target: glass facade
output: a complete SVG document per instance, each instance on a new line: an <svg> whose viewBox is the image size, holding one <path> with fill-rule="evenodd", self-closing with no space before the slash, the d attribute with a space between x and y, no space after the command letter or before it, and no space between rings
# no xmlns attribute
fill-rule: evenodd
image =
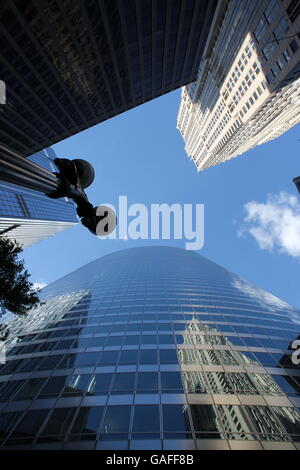
<svg viewBox="0 0 300 470"><path fill-rule="evenodd" d="M51 199L42 193L15 185L0 181L0 235L4 236L8 238L15 239L25 247L33 244L43 239L78 223L75 207L74 203L66 198L56 199ZM57 171L52 159L57 157L52 148L48 148L27 158L50 172Z"/></svg>
<svg viewBox="0 0 300 470"><path fill-rule="evenodd" d="M228 271L193 252L169 247L144 247L121 251L103 257L77 270L43 289L41 296L44 303L24 319L9 320L10 335L7 341L8 352L7 363L0 368L0 444L2 448L99 449L293 449L300 448L300 368L291 361L291 342L299 337L300 312L274 296L257 288Z"/></svg>
<svg viewBox="0 0 300 470"><path fill-rule="evenodd" d="M0 2L1 27L0 36L1 47L0 54L1 80L9 84L14 106L3 107L4 120L0 128L0 141L6 146L25 156L60 141L76 133L195 80L218 2L217 0L145 0L141 1L95 0L82 1L74 0L65 4L52 0L48 0L41 5L32 1L22 2Z"/></svg>

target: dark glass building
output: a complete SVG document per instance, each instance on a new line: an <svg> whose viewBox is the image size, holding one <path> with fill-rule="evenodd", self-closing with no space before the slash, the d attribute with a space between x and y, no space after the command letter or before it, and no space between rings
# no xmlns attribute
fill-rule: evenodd
<svg viewBox="0 0 300 470"><path fill-rule="evenodd" d="M66 0L62 2L51 0L2 0L0 6L1 27L0 32L0 79L6 83L6 102L0 114L0 143L22 155L27 156L91 126L195 80L209 31L212 23L218 0L84 0Z"/></svg>
<svg viewBox="0 0 300 470"><path fill-rule="evenodd" d="M77 224L78 220L75 208L75 204L70 200L66 198L56 199L51 199L42 193L34 190L25 188L15 184L6 183L5 181L0 181L0 237L10 238L18 241L24 248ZM58 171L57 170L52 160L56 157L55 151L50 147L27 158L50 172Z"/></svg>
<svg viewBox="0 0 300 470"><path fill-rule="evenodd" d="M291 359L291 342L299 336L300 312L274 296L255 287L228 271L193 252L169 247L145 247L120 251L99 259L75 271L43 289L43 304L25 319L9 320L10 335L7 341L8 354L6 364L0 368L0 442L3 449L21 448L46 449L300 449L300 370Z"/></svg>

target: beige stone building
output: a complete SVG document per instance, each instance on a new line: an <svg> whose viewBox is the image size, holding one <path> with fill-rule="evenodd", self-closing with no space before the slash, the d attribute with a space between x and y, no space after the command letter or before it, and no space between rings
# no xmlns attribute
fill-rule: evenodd
<svg viewBox="0 0 300 470"><path fill-rule="evenodd" d="M300 121L300 0L262 0L221 0L218 5L199 70L197 81L183 88L177 121L177 126L185 142L185 149L188 155L194 162L198 172L241 154L254 147L277 137Z"/></svg>

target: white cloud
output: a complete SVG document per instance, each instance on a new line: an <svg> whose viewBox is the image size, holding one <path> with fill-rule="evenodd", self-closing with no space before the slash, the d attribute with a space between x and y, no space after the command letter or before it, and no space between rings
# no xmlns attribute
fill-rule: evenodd
<svg viewBox="0 0 300 470"><path fill-rule="evenodd" d="M32 288L35 290L39 290L45 287L46 287L47 284L43 282L33 282L33 284Z"/></svg>
<svg viewBox="0 0 300 470"><path fill-rule="evenodd" d="M300 258L300 203L298 197L281 191L278 195L268 195L266 203L259 203L255 201L250 201L243 206L247 214L240 229L237 231L239 237L247 232L251 234L257 242L260 248L269 251L276 251Z"/></svg>

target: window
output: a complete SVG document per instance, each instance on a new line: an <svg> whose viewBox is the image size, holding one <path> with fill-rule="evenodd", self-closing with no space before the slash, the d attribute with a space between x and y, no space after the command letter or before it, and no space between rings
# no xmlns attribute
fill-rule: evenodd
<svg viewBox="0 0 300 470"><path fill-rule="evenodd" d="M261 39L262 39L265 34L267 30L265 20L262 18L261 18L258 23L254 31L254 35L258 43Z"/></svg>
<svg viewBox="0 0 300 470"><path fill-rule="evenodd" d="M268 23L270 24L279 12L280 10L280 8L276 0L270 0L269 4L265 11L264 12L265 17Z"/></svg>
<svg viewBox="0 0 300 470"><path fill-rule="evenodd" d="M159 424L159 406L155 405L139 405L135 406L133 422L133 432L159 432L160 429Z"/></svg>
<svg viewBox="0 0 300 470"><path fill-rule="evenodd" d="M188 407L185 405L163 405L163 430L173 432L181 432L190 431L191 429L188 413Z"/></svg>
<svg viewBox="0 0 300 470"><path fill-rule="evenodd" d="M128 432L129 428L131 408L131 406L113 406L107 408L104 420L102 427L102 433L117 433Z"/></svg>
<svg viewBox="0 0 300 470"><path fill-rule="evenodd" d="M20 412L13 412L1 413L0 416L0 438L4 438L8 435L15 425L23 413L23 411L18 411Z"/></svg>
<svg viewBox="0 0 300 470"><path fill-rule="evenodd" d="M225 430L234 433L241 432L244 434L238 437L245 438L244 433L250 434L252 430L249 425L249 420L245 419L241 419L241 407L226 405L218 406L218 410L221 416L231 416L231 419L223 419L222 422Z"/></svg>
<svg viewBox="0 0 300 470"><path fill-rule="evenodd" d="M131 391L134 389L135 373L121 373L115 375L114 378L112 389L112 391Z"/></svg>
<svg viewBox="0 0 300 470"><path fill-rule="evenodd" d="M119 359L119 364L137 364L138 350L130 350L126 351L126 350L121 352L120 361Z"/></svg>
<svg viewBox="0 0 300 470"><path fill-rule="evenodd" d="M137 385L137 389L138 391L145 390L157 390L158 388L158 374L155 372L139 372L138 375Z"/></svg>
<svg viewBox="0 0 300 470"><path fill-rule="evenodd" d="M157 336L155 335L142 335L141 338L141 344L157 344Z"/></svg>
<svg viewBox="0 0 300 470"><path fill-rule="evenodd" d="M279 57L276 62L278 66L279 70L282 70L284 66L284 64L283 60Z"/></svg>
<svg viewBox="0 0 300 470"><path fill-rule="evenodd" d="M257 62L255 62L253 63L253 67L254 69L256 74L259 74L260 70L259 66L258 66Z"/></svg>
<svg viewBox="0 0 300 470"><path fill-rule="evenodd" d="M108 373L105 373L101 374L97 374L91 378L87 388L87 391L88 395L95 394L107 394L107 393L110 389L111 382L112 380L113 374Z"/></svg>
<svg viewBox="0 0 300 470"><path fill-rule="evenodd" d="M84 393L87 389L90 383L90 375L86 374L82 375L77 375L71 376L67 378L66 383L63 390L63 396L67 396L71 394L73 395L80 396ZM41 391L44 392L44 389Z"/></svg>
<svg viewBox="0 0 300 470"><path fill-rule="evenodd" d="M119 351L106 351L102 353L100 359L99 364L104 365L115 365L117 362Z"/></svg>
<svg viewBox="0 0 300 470"><path fill-rule="evenodd" d="M84 353L76 355L75 366L96 365L98 363L97 362L99 354L98 352L91 352L89 353Z"/></svg>
<svg viewBox="0 0 300 470"><path fill-rule="evenodd" d="M157 350L141 350L140 352L140 356L139 363L142 364L157 364Z"/></svg>
<svg viewBox="0 0 300 470"><path fill-rule="evenodd" d="M293 23L298 17L300 13L300 5L298 0L292 0L289 4L289 5L287 9L287 13L289 16L290 21Z"/></svg>
<svg viewBox="0 0 300 470"><path fill-rule="evenodd" d="M271 39L270 41L268 41L262 50L263 53L266 60L268 60L272 53L274 52L275 46L274 41L273 43Z"/></svg>
<svg viewBox="0 0 300 470"><path fill-rule="evenodd" d="M288 31L289 27L285 17L282 17L279 21L273 32L274 35L277 40L278 41L284 38L285 37L285 33Z"/></svg>
<svg viewBox="0 0 300 470"><path fill-rule="evenodd" d="M77 410L76 408L58 408L54 409L47 422L41 434L43 436L50 436L54 435L59 436L59 435L64 436L68 431L70 425L74 417ZM33 417L31 421L34 421ZM38 413L41 411L39 409Z"/></svg>
<svg viewBox="0 0 300 470"><path fill-rule="evenodd" d="M113 346L117 345L118 346L122 344L123 336L109 336L107 340L106 346Z"/></svg>
<svg viewBox="0 0 300 470"><path fill-rule="evenodd" d="M54 396L55 397L60 394L64 387L66 382L66 377L64 376L56 376L58 377L53 377L49 378L49 379L43 388L40 394L41 398L43 396L50 397Z"/></svg>
<svg viewBox="0 0 300 470"><path fill-rule="evenodd" d="M99 427L101 420L103 412L103 407L92 407L94 408L86 407L81 407L73 425L71 429L71 434L87 434L96 433Z"/></svg>
<svg viewBox="0 0 300 470"><path fill-rule="evenodd" d="M292 51L294 54L298 49L299 47L297 42L296 39L294 39L289 43L291 44L289 44Z"/></svg>
<svg viewBox="0 0 300 470"><path fill-rule="evenodd" d="M219 425L217 419L216 413L213 406L205 405L192 405L190 406L194 428L196 432L205 432L205 434L202 434L201 437L208 437L206 438L215 437L221 437L217 433L219 430ZM209 434L215 431L215 434Z"/></svg>
<svg viewBox="0 0 300 470"><path fill-rule="evenodd" d="M287 63L290 59L291 57L291 56L288 49L286 49L283 51L283 55Z"/></svg>
<svg viewBox="0 0 300 470"><path fill-rule="evenodd" d="M51 356L45 357L42 361L41 358L34 358L33 360L34 362L34 359L38 359L39 360L39 364L38 365L37 370L47 370L47 369L51 370L55 369L58 365L63 356L55 355L56 356ZM24 370L24 368L21 369Z"/></svg>
<svg viewBox="0 0 300 470"><path fill-rule="evenodd" d="M296 408L274 407L273 410L281 423L288 433L292 434L296 434L299 435L300 433L300 413Z"/></svg>
<svg viewBox="0 0 300 470"><path fill-rule="evenodd" d="M276 66L276 65L272 67L271 70L272 73L275 78L278 73L278 70Z"/></svg>
<svg viewBox="0 0 300 470"><path fill-rule="evenodd" d="M175 350L168 350L170 349L162 350L164 349L160 350L160 362L163 363L178 363L177 351Z"/></svg>
<svg viewBox="0 0 300 470"><path fill-rule="evenodd" d="M269 73L266 75L267 82L270 84L272 82L273 78L273 74Z"/></svg>
<svg viewBox="0 0 300 470"><path fill-rule="evenodd" d="M23 387L25 381L6 381L8 382L3 382L1 383L0 394L0 402L8 400L13 396L16 391L22 387L21 390L25 387Z"/></svg>
<svg viewBox="0 0 300 470"><path fill-rule="evenodd" d="M252 68L250 68L249 71L250 76L252 80L255 80L255 76Z"/></svg>
<svg viewBox="0 0 300 470"><path fill-rule="evenodd" d="M183 389L182 380L180 372L161 372L161 384L162 390L175 390L180 391Z"/></svg>
<svg viewBox="0 0 300 470"><path fill-rule="evenodd" d="M124 337L124 345L138 345L139 343L139 336L133 335L128 335Z"/></svg>

